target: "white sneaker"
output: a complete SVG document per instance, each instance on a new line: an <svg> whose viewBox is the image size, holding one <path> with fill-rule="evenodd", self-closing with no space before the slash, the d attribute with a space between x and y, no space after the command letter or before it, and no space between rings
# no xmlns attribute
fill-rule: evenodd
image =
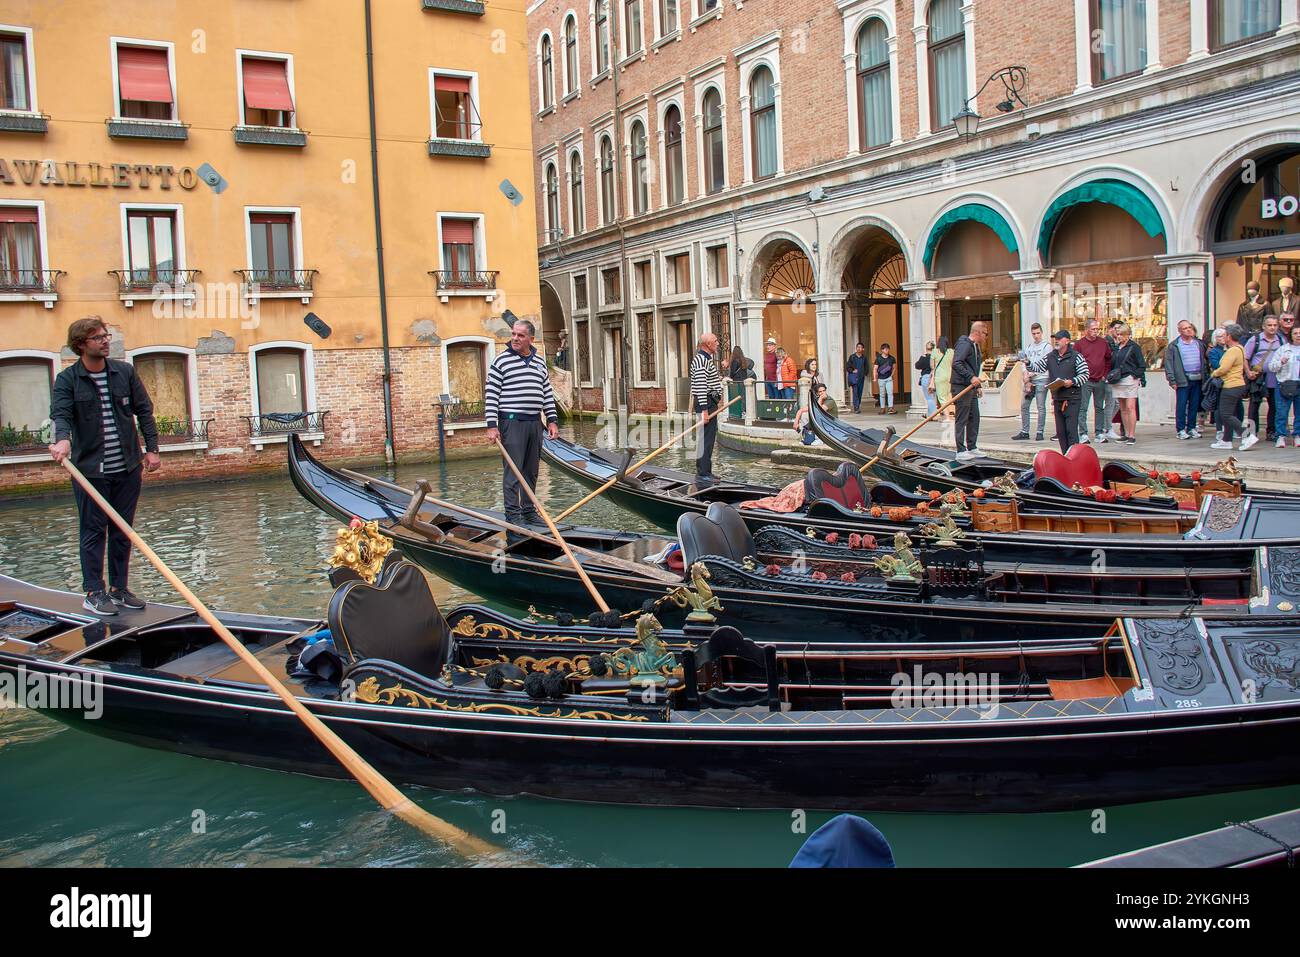
<svg viewBox="0 0 1300 957"><path fill-rule="evenodd" d="M1293 442L1295 447L1300 448L1300 435L1293 436Z"/></svg>
<svg viewBox="0 0 1300 957"><path fill-rule="evenodd" d="M977 447L968 450L972 458L987 457L987 454L982 450Z"/></svg>
<svg viewBox="0 0 1300 957"><path fill-rule="evenodd" d="M1089 435L1085 432L1079 436L1079 441L1086 444L1090 442Z"/></svg>
<svg viewBox="0 0 1300 957"><path fill-rule="evenodd" d="M1194 428L1189 431L1189 437L1193 439L1197 439L1201 438L1201 434L1200 429Z"/></svg>
<svg viewBox="0 0 1300 957"><path fill-rule="evenodd" d="M1279 436L1276 441L1275 447L1280 448L1285 448L1287 443L1285 437Z"/></svg>
<svg viewBox="0 0 1300 957"><path fill-rule="evenodd" d="M1215 435L1216 441L1222 441L1223 435L1222 429L1217 429Z"/></svg>
<svg viewBox="0 0 1300 957"><path fill-rule="evenodd" d="M1223 441L1221 437L1208 446L1212 449L1229 450L1233 449L1232 443Z"/></svg>
<svg viewBox="0 0 1300 957"><path fill-rule="evenodd" d="M1258 435L1251 434L1242 439L1239 446L1238 451L1243 452L1253 447L1258 441Z"/></svg>
<svg viewBox="0 0 1300 957"><path fill-rule="evenodd" d="M1120 439L1121 435L1112 428L1105 433L1104 434L1108 440L1113 441Z"/></svg>
<svg viewBox="0 0 1300 957"><path fill-rule="evenodd" d="M967 461L976 457L971 451L961 451L956 454L955 458L962 461Z"/></svg>

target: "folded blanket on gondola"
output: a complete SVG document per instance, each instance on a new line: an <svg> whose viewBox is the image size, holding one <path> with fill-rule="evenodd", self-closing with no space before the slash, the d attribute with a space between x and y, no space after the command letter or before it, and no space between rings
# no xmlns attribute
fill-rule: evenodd
<svg viewBox="0 0 1300 957"><path fill-rule="evenodd" d="M804 480L800 479L787 485L776 495L739 503L740 509L759 509L782 513L788 513L796 511L803 507L805 499Z"/></svg>

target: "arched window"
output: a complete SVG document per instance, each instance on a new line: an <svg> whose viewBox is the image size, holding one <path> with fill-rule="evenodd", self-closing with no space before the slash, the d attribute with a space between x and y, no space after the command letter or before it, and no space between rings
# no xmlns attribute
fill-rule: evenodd
<svg viewBox="0 0 1300 957"><path fill-rule="evenodd" d="M639 120L633 124L630 132L631 154L631 183L633 203L633 216L645 213L648 207L648 190L647 145L645 129Z"/></svg>
<svg viewBox="0 0 1300 957"><path fill-rule="evenodd" d="M889 143L892 137L892 98L890 68L886 25L880 18L871 18L862 27L857 36L857 75L860 142L864 150Z"/></svg>
<svg viewBox="0 0 1300 957"><path fill-rule="evenodd" d="M565 57L565 90L567 94L577 90L580 82L579 77L578 46L576 18L571 15L566 20L564 29Z"/></svg>
<svg viewBox="0 0 1300 957"><path fill-rule="evenodd" d="M547 234L545 238L545 242L554 242L561 236L559 217L558 190L558 179L555 164L547 164L545 185L546 197Z"/></svg>
<svg viewBox="0 0 1300 957"><path fill-rule="evenodd" d="M777 170L777 121L775 103L775 90L772 73L766 66L759 66L753 73L750 80L752 158L754 179L774 176Z"/></svg>
<svg viewBox="0 0 1300 957"><path fill-rule="evenodd" d="M1097 84L1141 73L1148 63L1146 24L1146 0L1090 0L1090 29L1093 83ZM1252 5L1247 1L1231 5L1237 7Z"/></svg>
<svg viewBox="0 0 1300 957"><path fill-rule="evenodd" d="M684 165L681 114L678 106L674 105L669 107L664 116L665 154L667 199L668 205L676 205L684 200Z"/></svg>
<svg viewBox="0 0 1300 957"><path fill-rule="evenodd" d="M1257 37L1276 33L1281 21L1281 0L1210 0L1210 16L1209 35L1210 48L1216 51Z"/></svg>
<svg viewBox="0 0 1300 957"><path fill-rule="evenodd" d="M715 86L705 93L702 103L703 122L705 186L706 191L711 194L721 190L725 187L726 171L726 163L721 95Z"/></svg>
<svg viewBox="0 0 1300 957"><path fill-rule="evenodd" d="M610 47L609 15L608 0L596 0L596 50L595 61L597 74L603 73L609 69Z"/></svg>
<svg viewBox="0 0 1300 957"><path fill-rule="evenodd" d="M541 107L545 109L552 107L554 103L553 74L553 58L551 37L547 34L542 36L540 47L540 64L541 68L540 85Z"/></svg>
<svg viewBox="0 0 1300 957"><path fill-rule="evenodd" d="M965 59L965 40L963 20L959 0L933 0L930 6L928 23L931 120L933 128L940 129L949 125L966 104Z"/></svg>
<svg viewBox="0 0 1300 957"><path fill-rule="evenodd" d="M581 155L576 151L572 151L569 158L570 184L571 223L573 235L580 234L584 229L585 210L584 206L585 200L583 186L583 171Z"/></svg>
<svg viewBox="0 0 1300 957"><path fill-rule="evenodd" d="M607 136L601 139L600 156L600 182L602 223L612 222L616 218L615 203L614 170L614 160L612 142Z"/></svg>

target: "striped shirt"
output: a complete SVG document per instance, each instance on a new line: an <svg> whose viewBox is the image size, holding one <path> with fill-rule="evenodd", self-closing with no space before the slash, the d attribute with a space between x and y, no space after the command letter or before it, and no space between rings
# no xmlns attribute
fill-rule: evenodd
<svg viewBox="0 0 1300 957"><path fill-rule="evenodd" d="M125 462L111 402L111 396L109 391L107 370L96 373L92 372L88 373L98 389L100 398L104 439L104 447L102 465L102 473L107 474L120 473L125 471Z"/></svg>
<svg viewBox="0 0 1300 957"><path fill-rule="evenodd" d="M694 410L698 412L708 411L708 398L721 399L723 393L721 381L714 357L701 349L694 356L689 369L690 387Z"/></svg>
<svg viewBox="0 0 1300 957"><path fill-rule="evenodd" d="M511 414L518 418L535 418L544 411L547 423L557 422L555 400L546 365L534 348L527 357L508 348L494 358L489 367L485 392L485 417L488 428L497 428L500 416Z"/></svg>
<svg viewBox="0 0 1300 957"><path fill-rule="evenodd" d="M1046 373L1050 377L1066 378L1073 371L1071 388L1080 388L1090 381L1089 366L1083 355L1071 348L1063 356L1053 348L1045 356L1028 361L1028 368L1035 373ZM1072 353L1074 357L1073 370L1068 364L1068 358Z"/></svg>

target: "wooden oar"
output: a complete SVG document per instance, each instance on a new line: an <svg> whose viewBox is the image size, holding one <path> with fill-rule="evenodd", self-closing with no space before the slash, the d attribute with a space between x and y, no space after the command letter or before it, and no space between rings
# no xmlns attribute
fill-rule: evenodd
<svg viewBox="0 0 1300 957"><path fill-rule="evenodd" d="M221 639L284 703L360 784L388 811L464 856L474 856L500 853L501 849L428 813L411 801L331 730L279 681L228 629L193 593L93 486L67 457L60 462L85 492L196 611Z"/></svg>
<svg viewBox="0 0 1300 957"><path fill-rule="evenodd" d="M614 485L625 473L633 475L656 457L705 424L718 416L732 405L744 398L743 392L712 413L707 413L700 420L645 456L634 465L621 471L598 488L556 516L556 522L561 521Z"/></svg>
<svg viewBox="0 0 1300 957"><path fill-rule="evenodd" d="M977 383L973 382L946 402L914 427L886 448L880 451L861 467L860 473L864 474L874 463L918 431L925 425L932 421L964 395L976 387Z"/></svg>
<svg viewBox="0 0 1300 957"><path fill-rule="evenodd" d="M496 442L507 465L513 473L521 487L525 490L534 507L541 516L559 545L569 559L583 583L591 595L600 611L609 612L610 608L598 591L593 583L537 497L534 491L517 467L498 437Z"/></svg>

